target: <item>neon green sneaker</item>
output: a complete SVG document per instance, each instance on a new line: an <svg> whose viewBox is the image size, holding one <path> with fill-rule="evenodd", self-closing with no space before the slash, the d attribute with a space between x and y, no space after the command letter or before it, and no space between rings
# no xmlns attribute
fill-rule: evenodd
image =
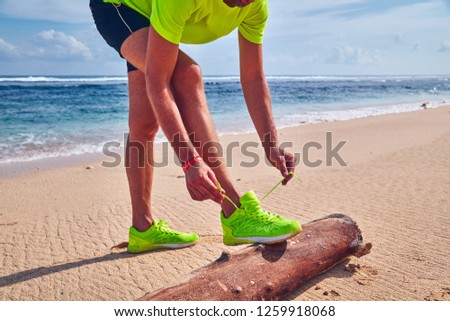
<svg viewBox="0 0 450 321"><path fill-rule="evenodd" d="M172 249L188 247L194 245L199 238L197 234L193 233L184 233L172 230L168 226L166 221L162 220L154 220L153 225L147 230L143 232L139 232L135 227L130 227L129 232L128 252L133 253L138 253L158 249L172 248Z"/></svg>
<svg viewBox="0 0 450 321"><path fill-rule="evenodd" d="M223 232L223 241L225 245L233 245L255 243L273 244L284 241L300 233L302 229L300 224L296 221L286 219L278 215L272 214L260 208L260 202L256 195L253 191L249 191L240 198L241 207L237 208L229 218L225 218L221 210L221 220Z"/></svg>

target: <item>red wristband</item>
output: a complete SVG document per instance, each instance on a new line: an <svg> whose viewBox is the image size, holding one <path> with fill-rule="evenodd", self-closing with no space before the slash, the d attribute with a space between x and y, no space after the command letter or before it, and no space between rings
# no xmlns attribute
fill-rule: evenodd
<svg viewBox="0 0 450 321"><path fill-rule="evenodd" d="M188 161L183 167L183 171L186 172L188 168L192 166L194 163L202 161L202 158L199 156L195 156L195 157Z"/></svg>

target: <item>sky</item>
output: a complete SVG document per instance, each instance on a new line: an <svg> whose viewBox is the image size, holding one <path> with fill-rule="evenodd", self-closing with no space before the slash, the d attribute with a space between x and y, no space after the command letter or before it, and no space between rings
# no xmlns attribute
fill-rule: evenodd
<svg viewBox="0 0 450 321"><path fill-rule="evenodd" d="M267 75L450 75L450 0L432 0L428 1L410 0L269 0L269 16L264 39L264 67ZM125 63L112 48L107 45L96 30L88 5L89 0L0 0L0 75L126 75ZM182 45L181 48L199 63L205 75L237 75L239 71L237 32L233 33L212 43L201 45Z"/></svg>

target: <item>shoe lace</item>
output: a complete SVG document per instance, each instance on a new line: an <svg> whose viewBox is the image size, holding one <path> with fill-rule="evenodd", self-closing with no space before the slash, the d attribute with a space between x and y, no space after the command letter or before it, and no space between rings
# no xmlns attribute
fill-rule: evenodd
<svg viewBox="0 0 450 321"><path fill-rule="evenodd" d="M178 234L178 232L170 229L168 226L168 225L167 221L164 220L154 221L154 228L164 233L173 235Z"/></svg>
<svg viewBox="0 0 450 321"><path fill-rule="evenodd" d="M278 215L274 215L267 211L261 209L260 204L264 199L268 196L281 184L282 184L286 177L282 179L272 188L258 201L257 199L249 201L248 204L248 208L245 208L253 215L257 215L262 213L269 214L264 216L268 219L266 220L272 219L276 217L278 217ZM228 201L237 209L238 209L238 207L224 192L223 194L224 198ZM293 172L289 172L288 175L293 177L296 178L300 183L301 181L300 177ZM219 192L223 193L223 190L218 180L216 182Z"/></svg>
<svg viewBox="0 0 450 321"><path fill-rule="evenodd" d="M257 199L247 200L244 206L245 206L246 211L249 215L254 217L259 221L266 223L273 221L280 216L276 215L275 215L267 211L262 209L260 205L261 201Z"/></svg>

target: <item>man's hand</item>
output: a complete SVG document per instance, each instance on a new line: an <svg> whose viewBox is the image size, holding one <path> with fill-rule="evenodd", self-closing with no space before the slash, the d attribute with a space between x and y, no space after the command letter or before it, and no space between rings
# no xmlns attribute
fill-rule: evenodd
<svg viewBox="0 0 450 321"><path fill-rule="evenodd" d="M293 154L286 151L279 147L270 147L266 152L266 156L270 163L279 170L281 174L285 179L282 184L285 185L292 179L293 175L288 174L295 171L296 159Z"/></svg>
<svg viewBox="0 0 450 321"><path fill-rule="evenodd" d="M193 200L202 201L210 199L219 204L221 204L224 198L222 193L221 193L216 185L216 178L214 173L209 166L202 161L200 161L191 166L187 169L185 174L186 178L186 182L187 188Z"/></svg>

